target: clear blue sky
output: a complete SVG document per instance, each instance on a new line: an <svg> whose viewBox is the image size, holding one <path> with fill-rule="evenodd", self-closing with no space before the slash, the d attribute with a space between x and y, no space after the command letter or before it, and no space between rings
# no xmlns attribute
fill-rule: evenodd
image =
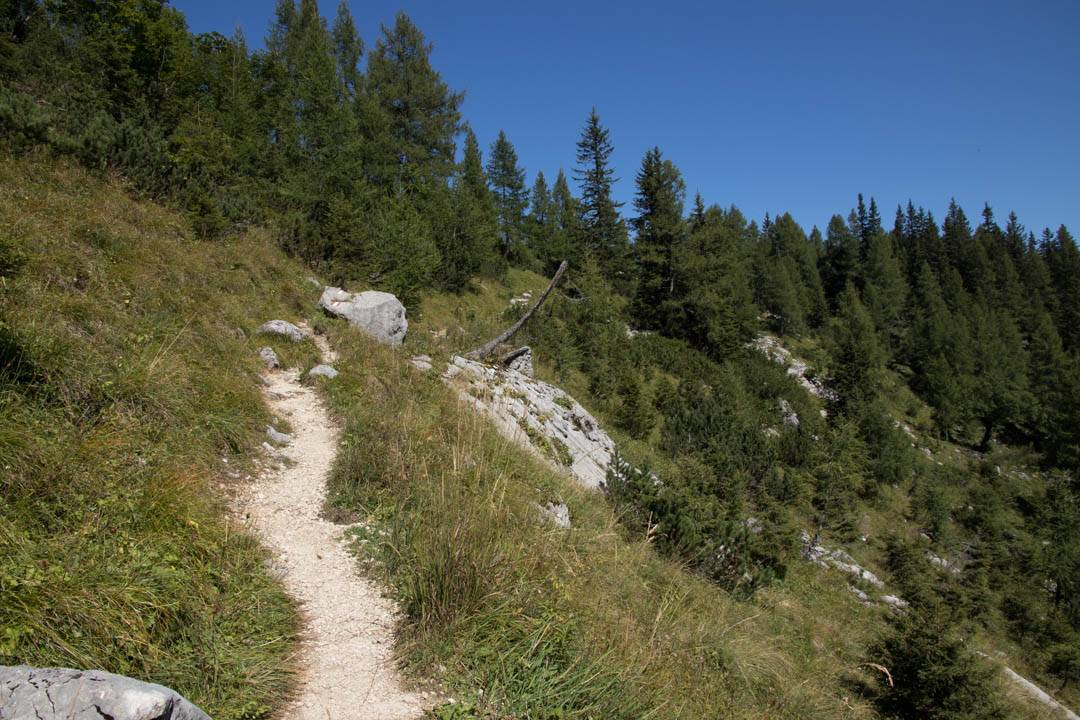
<svg viewBox="0 0 1080 720"><path fill-rule="evenodd" d="M433 63L452 88L467 91L463 112L485 146L504 128L530 175L541 169L553 181L556 170L573 166L575 141L590 108L595 105L613 137L620 200L632 199L634 175L644 151L655 144L683 170L690 197L699 190L707 203L736 204L752 219L789 210L806 229L852 207L858 192L876 197L888 228L897 203L911 199L933 211L940 222L949 198L955 196L974 223L987 200L1002 223L1011 209L1030 230L1065 223L1080 234L1080 2L1072 0L1017 2L762 2L734 4L677 0L662 2L447 2L443 0L350 0L353 15L369 47L383 24L404 8L434 44ZM243 27L251 46L261 45L273 10L273 0L174 0L196 32ZM324 15L332 19L337 0L319 0Z"/></svg>

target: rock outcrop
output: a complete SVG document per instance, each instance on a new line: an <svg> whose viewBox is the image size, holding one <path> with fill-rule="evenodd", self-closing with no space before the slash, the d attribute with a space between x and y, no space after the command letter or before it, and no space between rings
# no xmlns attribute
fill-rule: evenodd
<svg viewBox="0 0 1080 720"><path fill-rule="evenodd" d="M262 334L271 334L284 337L294 342L301 342L305 336L304 332L297 326L284 320L277 319L266 322L258 328L258 332Z"/></svg>
<svg viewBox="0 0 1080 720"><path fill-rule="evenodd" d="M350 293L338 287L326 287L318 303L320 308L333 315L345 318L352 325L360 329L383 344L399 345L403 342L408 326L405 308L395 296L389 293L374 291Z"/></svg>
<svg viewBox="0 0 1080 720"><path fill-rule="evenodd" d="M583 486L597 489L606 481L608 467L615 453L615 444L601 428L593 416L561 389L512 370L493 367L455 355L443 375L444 380L458 391L465 400L491 417L503 435L533 452L554 466L567 468Z"/></svg>
<svg viewBox="0 0 1080 720"><path fill-rule="evenodd" d="M788 375L794 378L807 392L828 402L832 402L838 399L836 393L812 376L812 370L808 364L793 355L783 346L778 338L770 335L761 335L751 342L748 346L761 352L775 362L786 366Z"/></svg>
<svg viewBox="0 0 1080 720"><path fill-rule="evenodd" d="M127 720L211 720L200 709L169 688L101 671L84 671L61 668L34 668L27 666L0 667L0 718L15 720Z"/></svg>
<svg viewBox="0 0 1080 720"><path fill-rule="evenodd" d="M506 368L523 374L529 377L534 377L533 355L529 346L524 346L511 352L503 358L502 363Z"/></svg>
<svg viewBox="0 0 1080 720"><path fill-rule="evenodd" d="M803 549L803 556L808 560L824 567L830 567L841 571L878 589L884 589L884 582L873 573L860 566L849 554L841 550L831 550L816 542L807 531L803 531L800 535L800 539Z"/></svg>

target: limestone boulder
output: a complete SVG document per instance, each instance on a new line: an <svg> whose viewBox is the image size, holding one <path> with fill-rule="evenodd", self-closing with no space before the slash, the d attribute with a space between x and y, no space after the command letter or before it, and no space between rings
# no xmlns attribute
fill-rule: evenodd
<svg viewBox="0 0 1080 720"><path fill-rule="evenodd" d="M344 318L352 325L360 329L383 344L399 345L403 342L408 326L405 307L393 294L376 291L368 291L357 293L350 293L338 287L327 287L320 298L319 307L330 314Z"/></svg>
<svg viewBox="0 0 1080 720"><path fill-rule="evenodd" d="M329 379L332 379L338 376L339 372L331 366L326 364L319 364L312 368L308 373L309 376L316 377L325 377Z"/></svg>
<svg viewBox="0 0 1080 720"><path fill-rule="evenodd" d="M0 718L15 720L101 720L106 717L115 720L210 720L209 716L174 691L166 687L96 670L85 671L62 668L35 668L27 666L0 666Z"/></svg>
<svg viewBox="0 0 1080 720"><path fill-rule="evenodd" d="M293 324L283 320L276 319L267 322L258 328L258 332L262 334L271 334L284 337L294 342L301 342L305 336L303 332L300 328Z"/></svg>

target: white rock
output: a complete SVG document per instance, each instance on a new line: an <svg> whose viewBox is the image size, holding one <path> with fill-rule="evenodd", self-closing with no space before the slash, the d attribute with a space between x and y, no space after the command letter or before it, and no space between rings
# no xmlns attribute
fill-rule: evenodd
<svg viewBox="0 0 1080 720"><path fill-rule="evenodd" d="M857 564L849 554L841 550L830 550L822 545L815 543L808 532L804 531L799 535L803 546L803 556L808 560L824 567L831 567L857 578L879 589L884 589L884 582L873 573Z"/></svg>
<svg viewBox="0 0 1080 720"><path fill-rule="evenodd" d="M170 688L96 670L81 671L63 668L34 668L27 666L0 667L0 717L15 720L75 718L111 718L115 720L210 720L205 713Z"/></svg>
<svg viewBox="0 0 1080 720"><path fill-rule="evenodd" d="M323 364L319 364L312 368L308 373L309 376L316 377L324 377L331 379L337 377L339 373L336 369L329 365Z"/></svg>
<svg viewBox="0 0 1080 720"><path fill-rule="evenodd" d="M838 397L836 393L817 380L810 377L811 368L808 364L792 355L781 343L779 339L771 335L761 335L746 346L761 352L775 362L786 366L788 375L793 377L807 392L828 402L836 401ZM821 412L824 417L826 412Z"/></svg>
<svg viewBox="0 0 1080 720"><path fill-rule="evenodd" d="M319 301L319 307L332 314L345 318L353 325L384 344L401 344L407 331L408 325L405 308L395 296L389 293L374 291L351 293L336 287L326 287Z"/></svg>
<svg viewBox="0 0 1080 720"><path fill-rule="evenodd" d="M442 376L470 404L488 414L505 437L532 451L551 465L568 467L572 475L583 485L590 488L598 488L606 481L608 467L615 453L614 441L601 429L593 416L561 389L513 370L497 368L455 355Z"/></svg>
<svg viewBox="0 0 1080 720"><path fill-rule="evenodd" d="M791 405L786 399L780 398L778 404L783 417L783 423L788 426L797 427L800 425L800 419L798 415L793 409Z"/></svg>
<svg viewBox="0 0 1080 720"><path fill-rule="evenodd" d="M266 428L266 433L269 439L272 443L287 444L293 442L293 437L291 434L283 433L277 430L272 426L268 425Z"/></svg>
<svg viewBox="0 0 1080 720"><path fill-rule="evenodd" d="M909 605L908 602L896 596L885 594L880 596L880 601L884 603L892 609L898 611L906 610Z"/></svg>
<svg viewBox="0 0 1080 720"><path fill-rule="evenodd" d="M568 507L562 503L555 504L549 502L542 506L536 505L539 511L542 519L564 529L569 529L571 525L570 515Z"/></svg>
<svg viewBox="0 0 1080 720"><path fill-rule="evenodd" d="M293 324L283 320L277 319L266 322L258 329L258 333L279 335L285 337L294 342L299 342L303 340L305 336L303 332L300 328Z"/></svg>
<svg viewBox="0 0 1080 720"><path fill-rule="evenodd" d="M533 356L529 346L525 346L512 352L503 359L503 363L506 368L523 374L529 377L534 377Z"/></svg>
<svg viewBox="0 0 1080 720"><path fill-rule="evenodd" d="M419 370L426 372L432 370L433 366L431 357L427 355L418 355L410 357L410 363Z"/></svg>
<svg viewBox="0 0 1080 720"><path fill-rule="evenodd" d="M280 362L276 354L272 348L268 346L259 349L259 354L267 369L275 369L280 367Z"/></svg>

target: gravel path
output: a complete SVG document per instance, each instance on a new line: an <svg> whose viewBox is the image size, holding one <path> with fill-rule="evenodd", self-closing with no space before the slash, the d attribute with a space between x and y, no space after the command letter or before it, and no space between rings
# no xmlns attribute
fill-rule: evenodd
<svg viewBox="0 0 1080 720"><path fill-rule="evenodd" d="M297 660L302 673L296 698L279 716L291 720L402 720L422 717L425 706L418 695L404 691L392 657L395 608L371 581L358 574L355 560L341 544L342 528L319 517L326 493L326 482L336 450L338 431L314 389L300 384L298 370L280 370L266 373L264 391L272 411L292 424L293 441L280 452L290 460L277 469L270 469L248 490L243 507L260 538L276 553L279 574L288 591L301 603L306 631ZM314 337L328 363L335 358L322 337Z"/></svg>

